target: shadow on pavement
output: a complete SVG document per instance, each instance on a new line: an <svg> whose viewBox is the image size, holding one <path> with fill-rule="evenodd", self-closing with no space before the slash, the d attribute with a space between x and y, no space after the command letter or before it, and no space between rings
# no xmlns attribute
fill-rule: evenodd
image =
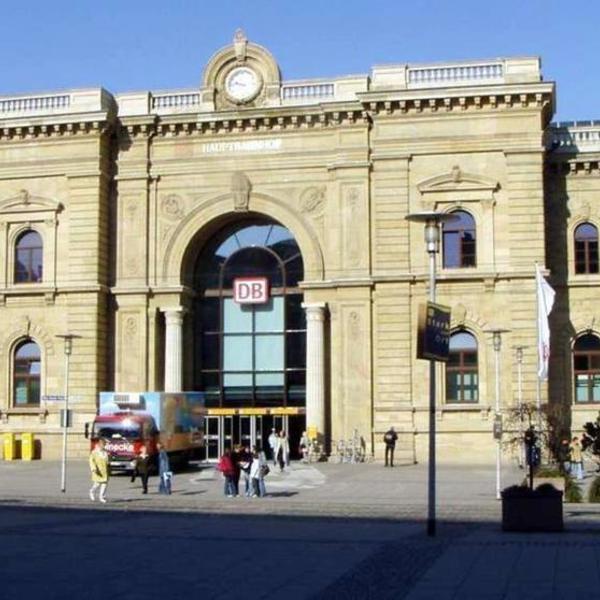
<svg viewBox="0 0 600 600"><path fill-rule="evenodd" d="M427 538L423 521L416 519L325 517L183 511L155 508L147 511L143 506L130 510L116 500L104 506L70 508L21 506L17 500L0 503L0 562L2 573L1 600L38 596L47 598L84 597L88 600L112 598L142 599L191 597L236 598L242 593L246 600L257 598L317 598L321 599L406 598L432 568L457 551L474 562L485 551L489 557L509 552L520 558L526 552L556 552L563 547L572 560L581 553L600 546L598 538L580 539L576 535L592 531L580 528L560 534L502 534L497 520L438 520L438 536ZM466 578L470 568L456 560L457 578L463 568ZM598 513L588 513L596 519L588 524L598 532ZM575 511L579 518L588 516L585 511Z"/></svg>

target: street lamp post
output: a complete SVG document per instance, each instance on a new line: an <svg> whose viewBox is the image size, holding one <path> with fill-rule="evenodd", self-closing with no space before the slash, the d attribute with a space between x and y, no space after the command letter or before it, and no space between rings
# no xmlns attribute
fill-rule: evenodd
<svg viewBox="0 0 600 600"><path fill-rule="evenodd" d="M66 491L67 450L67 435L69 424L69 378L70 356L72 352L72 347L73 339L82 337L74 334L67 333L55 336L64 340L65 370L64 393L64 410L62 415L63 443L61 469L61 490L64 494Z"/></svg>
<svg viewBox="0 0 600 600"><path fill-rule="evenodd" d="M522 383L522 374L523 352L526 347L527 346L519 345L515 347L516 352L517 370L517 397L519 420L519 439L521 442L519 449L519 462L522 467L525 463L525 456L523 438L523 417L522 412L523 406Z"/></svg>
<svg viewBox="0 0 600 600"><path fill-rule="evenodd" d="M436 375L435 360L429 360L429 443L428 482L428 505L427 534L435 537L436 527L436 420ZM424 212L420 213L412 213L406 216L407 221L425 223L425 238L426 250L429 256L429 300L434 303L436 299L436 255L439 250L440 233L439 228L440 223L454 220L458 218L450 213Z"/></svg>
<svg viewBox="0 0 600 600"><path fill-rule="evenodd" d="M501 499L501 447L502 429L501 418L502 420L500 401L500 355L502 343L502 334L511 330L500 328L496 328L487 331L492 334L492 337L495 361L495 428L497 428L494 432L497 441L496 448L496 498Z"/></svg>

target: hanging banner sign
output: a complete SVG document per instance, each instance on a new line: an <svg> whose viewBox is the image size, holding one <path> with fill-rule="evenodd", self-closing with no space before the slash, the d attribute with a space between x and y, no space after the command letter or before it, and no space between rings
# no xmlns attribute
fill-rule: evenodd
<svg viewBox="0 0 600 600"><path fill-rule="evenodd" d="M451 311L449 307L444 306L430 302L419 306L418 330L417 339L417 358L438 361L448 361Z"/></svg>
<svg viewBox="0 0 600 600"><path fill-rule="evenodd" d="M269 283L267 277L245 277L243 278L236 278L233 283L234 301L240 304L263 304L269 302Z"/></svg>

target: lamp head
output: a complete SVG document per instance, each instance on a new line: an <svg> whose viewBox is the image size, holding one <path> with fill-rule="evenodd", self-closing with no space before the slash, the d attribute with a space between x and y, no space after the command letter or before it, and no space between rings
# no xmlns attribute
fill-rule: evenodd
<svg viewBox="0 0 600 600"><path fill-rule="evenodd" d="M440 237L439 228L440 223L456 220L459 218L451 213L443 213L432 211L425 211L427 212L411 213L405 217L408 221L425 223L425 237L426 249L428 253L437 253L439 248L439 241Z"/></svg>
<svg viewBox="0 0 600 600"><path fill-rule="evenodd" d="M485 331L492 334L492 339L494 351L499 352L501 348L502 342L502 334L507 333L511 331L510 329L502 328L496 328L490 329Z"/></svg>

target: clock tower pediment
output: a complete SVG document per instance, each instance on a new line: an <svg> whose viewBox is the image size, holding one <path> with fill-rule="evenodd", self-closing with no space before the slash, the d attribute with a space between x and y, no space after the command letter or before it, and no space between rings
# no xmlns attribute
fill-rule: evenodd
<svg viewBox="0 0 600 600"><path fill-rule="evenodd" d="M206 66L202 82L202 102L214 103L215 110L226 110L262 106L276 102L280 95L281 77L279 67L270 52L260 45L249 42L242 30L237 30L234 36L233 43L215 53Z"/></svg>

